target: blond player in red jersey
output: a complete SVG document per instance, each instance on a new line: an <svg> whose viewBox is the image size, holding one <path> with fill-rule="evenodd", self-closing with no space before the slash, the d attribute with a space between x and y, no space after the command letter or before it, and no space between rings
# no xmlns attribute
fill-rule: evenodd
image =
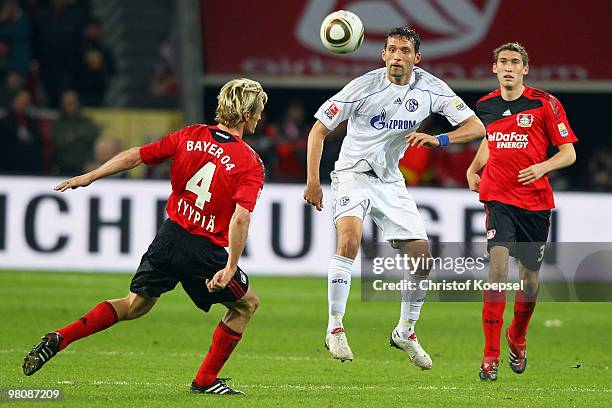
<svg viewBox="0 0 612 408"><path fill-rule="evenodd" d="M487 238L490 257L489 282L507 282L509 255L519 259L519 274L524 286L515 296L513 321L505 332L509 347L509 365L515 373L523 373L526 367L526 332L536 301L539 279L539 272L549 231L551 210L554 206L553 193L547 176L549 172L569 166L574 163L576 157L573 143L577 142L561 103L553 96L541 90L524 85L523 81L529 70L528 55L524 47L517 43L507 43L493 50L493 70L499 82L499 88L479 100L475 111L486 127L487 134L466 174L470 189L479 193L480 201L485 204ZM485 338L484 354L479 375L482 380L496 380L500 353L500 340L506 297L504 292L485 291L482 316ZM551 145L558 148L558 152L548 159L547 152ZM482 170L482 176L477 175Z"/></svg>
<svg viewBox="0 0 612 408"><path fill-rule="evenodd" d="M60 192L86 186L97 180L144 164L153 165L172 159L171 176L172 191L166 209L169 218L161 227L142 259L130 286L130 292L126 297L101 302L85 315L68 326L46 334L38 344L26 355L22 368L26 375L32 375L60 351L74 341L106 329L120 321L139 318L151 310L161 295L173 289L179 282L197 307L206 313L213 304L221 303L228 308L226 313L214 332L210 349L191 385L191 392L224 395L244 394L233 389L217 376L239 341L246 326L259 304L259 299L250 286L247 276L237 265L243 251L249 227L250 217L264 183L264 167L259 157L242 139L243 134L253 134L268 97L258 82L243 78L228 82L220 91L216 113L217 126L192 125L166 136L158 141L142 147L134 147L119 154L95 170L60 183L55 189Z"/></svg>

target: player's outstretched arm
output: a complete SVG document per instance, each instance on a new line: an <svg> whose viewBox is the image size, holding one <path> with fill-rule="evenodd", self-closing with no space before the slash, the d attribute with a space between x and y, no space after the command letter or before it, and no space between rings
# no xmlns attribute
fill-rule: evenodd
<svg viewBox="0 0 612 408"><path fill-rule="evenodd" d="M142 163L139 147L133 147L118 154L106 162L96 169L84 174L64 181L56 186L53 190L63 192L69 189L75 189L79 187L84 187L99 179L136 167Z"/></svg>
<svg viewBox="0 0 612 408"><path fill-rule="evenodd" d="M323 146L324 140L329 131L320 121L316 121L311 130L308 137L307 156L307 184L304 191L303 198L310 204L316 207L317 210L321 211L323 207L323 195L320 180L320 163L323 150Z"/></svg>
<svg viewBox="0 0 612 408"><path fill-rule="evenodd" d="M448 135L451 143L466 143L470 142L474 140L483 138L486 134L486 130L482 122L477 116L473 115L468 118L459 124L459 127L453 131L449 132Z"/></svg>
<svg viewBox="0 0 612 408"><path fill-rule="evenodd" d="M558 146L559 150L557 153L547 160L540 163L537 163L527 168L520 170L518 174L518 182L524 185L528 185L531 184L551 171L567 167L573 164L576 159L576 155L574 147L572 143L567 143Z"/></svg>
<svg viewBox="0 0 612 408"><path fill-rule="evenodd" d="M470 190L475 192L479 192L480 178L478 172L483 168L487 161L489 156L489 152L488 143L487 139L483 139L479 148L472 162L468 168L466 174L467 179Z"/></svg>
<svg viewBox="0 0 612 408"><path fill-rule="evenodd" d="M465 143L484 137L486 132L485 128L481 121L474 115L460 123L458 128L443 135L434 136L424 133L415 132L408 135L407 137L407 141L410 146L425 147L438 147L445 146L451 143ZM443 142L442 136L446 136Z"/></svg>
<svg viewBox="0 0 612 408"><path fill-rule="evenodd" d="M230 222L228 235L229 243L229 254L227 263L225 268L217 272L212 279L206 281L206 286L210 292L215 292L224 289L237 270L239 260L245 247L250 221L250 212L245 208L236 203L236 208Z"/></svg>

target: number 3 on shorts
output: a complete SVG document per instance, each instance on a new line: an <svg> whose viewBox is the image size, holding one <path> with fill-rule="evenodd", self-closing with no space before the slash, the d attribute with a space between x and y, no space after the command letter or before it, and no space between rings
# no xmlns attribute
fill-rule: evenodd
<svg viewBox="0 0 612 408"><path fill-rule="evenodd" d="M203 209L205 203L211 200L210 186L217 166L213 162L208 162L196 172L186 184L186 190L192 192L197 195L195 204L199 209Z"/></svg>
<svg viewBox="0 0 612 408"><path fill-rule="evenodd" d="M537 260L537 262L542 262L542 261L544 257L544 252L546 245L542 245L539 249L540 254Z"/></svg>

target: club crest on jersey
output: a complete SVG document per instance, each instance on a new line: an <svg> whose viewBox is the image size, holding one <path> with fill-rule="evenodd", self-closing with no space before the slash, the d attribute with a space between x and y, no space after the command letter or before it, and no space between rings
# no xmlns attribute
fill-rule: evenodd
<svg viewBox="0 0 612 408"><path fill-rule="evenodd" d="M487 239L489 240L494 238L496 234L496 229L492 229L487 231Z"/></svg>
<svg viewBox="0 0 612 408"><path fill-rule="evenodd" d="M567 128L565 124L562 122L557 125L561 137L567 137L569 133Z"/></svg>
<svg viewBox="0 0 612 408"><path fill-rule="evenodd" d="M347 205L350 201L350 198L347 196L345 196L340 199L340 205L343 206Z"/></svg>
<svg viewBox="0 0 612 408"><path fill-rule="evenodd" d="M534 119L532 114L518 114L517 117L517 125L520 127L531 127Z"/></svg>
<svg viewBox="0 0 612 408"><path fill-rule="evenodd" d="M457 98L453 100L452 103L457 110L462 111L466 109L467 108L463 101L459 98Z"/></svg>
<svg viewBox="0 0 612 408"><path fill-rule="evenodd" d="M327 117L331 120L338 114L339 110L339 108L334 104L336 103L332 103L324 112Z"/></svg>
<svg viewBox="0 0 612 408"><path fill-rule="evenodd" d="M406 102L405 106L408 111L411 112L415 112L418 108L419 105L417 100L413 99L408 99Z"/></svg>

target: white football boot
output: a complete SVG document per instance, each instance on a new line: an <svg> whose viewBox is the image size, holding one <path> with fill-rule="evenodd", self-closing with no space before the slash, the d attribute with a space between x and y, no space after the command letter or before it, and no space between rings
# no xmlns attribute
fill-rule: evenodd
<svg viewBox="0 0 612 408"><path fill-rule="evenodd" d="M347 360L352 362L353 358L353 354L349 345L343 327L338 327L329 332L327 332L325 340L325 346L329 351L334 359L338 359L343 362Z"/></svg>
<svg viewBox="0 0 612 408"><path fill-rule="evenodd" d="M413 331L412 335L407 338L401 337L398 331L394 329L390 337L390 346L397 348L401 350L405 351L412 363L424 370L428 370L432 368L432 362L431 358L418 342L416 334Z"/></svg>

